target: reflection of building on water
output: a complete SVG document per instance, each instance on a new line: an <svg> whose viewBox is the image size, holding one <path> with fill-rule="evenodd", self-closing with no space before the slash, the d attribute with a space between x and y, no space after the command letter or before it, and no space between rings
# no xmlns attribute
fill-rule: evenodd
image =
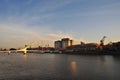
<svg viewBox="0 0 120 80"><path fill-rule="evenodd" d="M26 53L25 55L24 53L23 58L26 59L27 57Z"/></svg>
<svg viewBox="0 0 120 80"><path fill-rule="evenodd" d="M77 68L77 62L76 61L72 61L70 64L70 66L71 72L74 77L76 77L78 73L76 72L78 71Z"/></svg>

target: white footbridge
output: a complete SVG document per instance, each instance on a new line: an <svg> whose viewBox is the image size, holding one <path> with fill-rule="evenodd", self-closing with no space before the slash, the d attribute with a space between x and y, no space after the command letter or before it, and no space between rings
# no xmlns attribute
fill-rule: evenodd
<svg viewBox="0 0 120 80"><path fill-rule="evenodd" d="M10 54L11 52L15 52L15 53L19 52L23 52L24 56L27 52L27 48L28 48L36 42L36 41L33 42L25 46L25 48L19 50L15 50L11 51L13 50L4 51L0 51L1 52L7 53Z"/></svg>

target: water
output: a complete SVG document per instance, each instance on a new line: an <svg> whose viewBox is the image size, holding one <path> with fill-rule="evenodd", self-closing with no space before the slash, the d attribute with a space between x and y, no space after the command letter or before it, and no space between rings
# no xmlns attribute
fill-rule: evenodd
<svg viewBox="0 0 120 80"><path fill-rule="evenodd" d="M14 54L8 55L4 53L0 53L0 80L120 80L120 57L118 56L101 56L95 55L97 56L83 55L76 55L58 54L37 54L33 53L25 55L19 54Z"/></svg>

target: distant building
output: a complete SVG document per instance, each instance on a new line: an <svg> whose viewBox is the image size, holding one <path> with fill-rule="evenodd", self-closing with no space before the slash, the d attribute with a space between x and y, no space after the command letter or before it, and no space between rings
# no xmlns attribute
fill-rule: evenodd
<svg viewBox="0 0 120 80"><path fill-rule="evenodd" d="M70 40L70 45L71 47L74 43L74 41L72 40Z"/></svg>
<svg viewBox="0 0 120 80"><path fill-rule="evenodd" d="M96 43L88 43L86 44L79 44L67 47L67 49L74 50L75 51L88 50L96 50L98 46L98 44Z"/></svg>
<svg viewBox="0 0 120 80"><path fill-rule="evenodd" d="M115 49L120 49L120 42L115 42L117 43L112 43L112 47L117 48Z"/></svg>
<svg viewBox="0 0 120 80"><path fill-rule="evenodd" d="M63 38L62 41L62 48L66 48L66 47L70 46L70 42L69 38Z"/></svg>
<svg viewBox="0 0 120 80"><path fill-rule="evenodd" d="M62 48L62 42L60 41L55 41L54 46L55 46L55 50L56 49Z"/></svg>
<svg viewBox="0 0 120 80"><path fill-rule="evenodd" d="M114 43L106 45L105 47L104 45L104 50L109 50L120 51L120 42L114 42Z"/></svg>
<svg viewBox="0 0 120 80"><path fill-rule="evenodd" d="M60 48L64 49L68 47L73 45L73 40L71 40L68 38L64 38L62 39L60 40L62 41L58 40L60 41L55 41L55 43L54 44L56 49L60 49Z"/></svg>
<svg viewBox="0 0 120 80"><path fill-rule="evenodd" d="M68 38L63 38L62 41L62 48L64 48L64 49L68 47L68 46L72 46L73 44L73 40L71 40Z"/></svg>

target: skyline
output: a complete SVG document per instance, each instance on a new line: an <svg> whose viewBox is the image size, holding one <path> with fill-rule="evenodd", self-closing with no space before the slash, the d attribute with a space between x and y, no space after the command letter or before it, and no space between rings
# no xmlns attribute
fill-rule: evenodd
<svg viewBox="0 0 120 80"><path fill-rule="evenodd" d="M80 41L89 42L94 42L99 43L100 39L104 36L107 36L106 40L107 42L114 41L119 41L120 39L120 31L119 33L120 27L120 9L120 1L118 0L99 0L101 1L95 0L0 0L0 48L3 47L9 48L12 47L22 47L26 44L33 41L38 40L44 41L53 46L54 42L55 41L67 37L72 39L75 40L75 43L80 43Z"/></svg>

